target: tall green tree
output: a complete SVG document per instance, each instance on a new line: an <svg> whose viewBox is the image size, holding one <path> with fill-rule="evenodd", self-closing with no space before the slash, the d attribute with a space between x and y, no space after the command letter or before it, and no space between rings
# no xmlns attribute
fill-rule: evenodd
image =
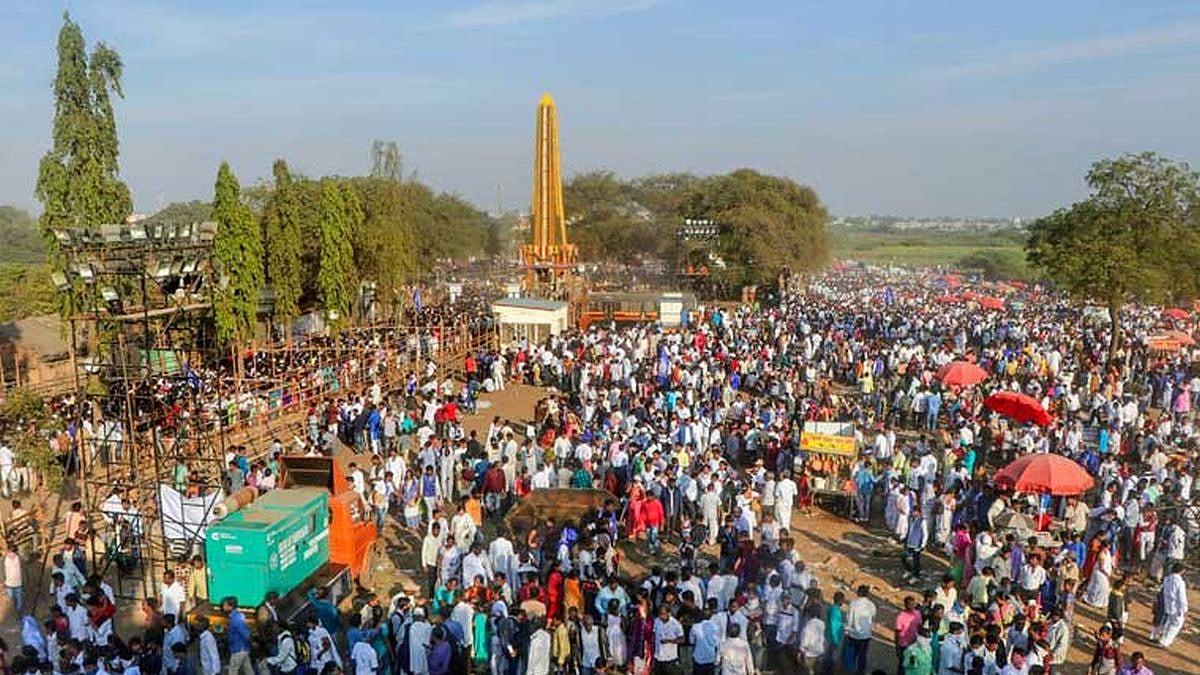
<svg viewBox="0 0 1200 675"><path fill-rule="evenodd" d="M54 86L55 112L52 127L52 147L41 159L35 194L44 206L40 224L49 245L52 261L61 266L53 230L68 227L94 228L101 224L123 222L132 210L132 200L128 188L119 178L119 145L111 96L121 97L122 63L118 53L103 43L97 44L89 57L86 53L84 37L79 26L65 12L57 47L58 62Z"/></svg>
<svg viewBox="0 0 1200 675"><path fill-rule="evenodd" d="M353 252L350 241L349 223L342 191L334 179L326 178L321 181L320 208L320 236L321 248L320 263L317 281L319 294L330 325L336 328L348 320L352 301Z"/></svg>
<svg viewBox="0 0 1200 675"><path fill-rule="evenodd" d="M218 339L224 344L232 344L253 338L260 292L264 279L261 231L249 206L241 200L239 183L227 163L223 161L217 174L212 212L219 227L214 244L214 256L220 280L214 299L214 309Z"/></svg>
<svg viewBox="0 0 1200 675"><path fill-rule="evenodd" d="M1120 316L1124 304L1132 300L1156 302L1193 297L1197 289L1197 264L1200 260L1200 242L1197 233L1197 216L1200 212L1200 180L1188 166L1148 152L1102 160L1092 165L1085 179L1092 192L1086 199L1033 222L1025 249L1029 262L1065 290L1078 298L1105 304L1111 320L1109 358L1115 358L1121 345Z"/></svg>
<svg viewBox="0 0 1200 675"><path fill-rule="evenodd" d="M384 306L396 307L405 295L404 288L416 275L416 252L414 229L406 209L405 184L393 179L367 177L352 179L352 183L361 196L364 218L360 236L354 239L356 265L359 278L376 281L377 285L377 297Z"/></svg>
<svg viewBox="0 0 1200 675"><path fill-rule="evenodd" d="M267 276L274 294L274 317L286 325L299 316L302 291L301 268L301 221L300 202L296 184L285 161L280 159L273 164L273 173L275 181L274 192L265 210L265 233Z"/></svg>

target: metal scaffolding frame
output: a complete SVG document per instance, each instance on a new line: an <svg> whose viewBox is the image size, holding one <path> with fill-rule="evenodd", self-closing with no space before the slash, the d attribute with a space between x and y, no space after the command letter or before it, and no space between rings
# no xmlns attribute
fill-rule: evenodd
<svg viewBox="0 0 1200 675"><path fill-rule="evenodd" d="M217 285L212 259L216 223L132 224L54 231L65 262L64 271L53 274L54 281L69 303L78 419L83 428L90 422L91 432L81 449L80 486L95 535L91 549L93 569L106 578L120 598L153 597L163 570L187 560L203 543L201 523L208 518L214 494L221 495L225 458L225 436L218 416L204 405L201 368L215 357L209 294ZM208 506L199 509L185 496L209 496ZM77 338L87 334L87 354L80 360Z"/></svg>

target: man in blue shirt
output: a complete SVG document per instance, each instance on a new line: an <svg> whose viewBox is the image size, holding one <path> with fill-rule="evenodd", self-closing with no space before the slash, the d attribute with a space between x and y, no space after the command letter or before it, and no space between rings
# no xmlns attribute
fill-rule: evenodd
<svg viewBox="0 0 1200 675"><path fill-rule="evenodd" d="M705 619L695 624L691 627L690 639L693 646L693 675L714 675L716 660L720 646L719 626L713 618L717 608L717 598L709 598L706 604Z"/></svg>
<svg viewBox="0 0 1200 675"><path fill-rule="evenodd" d="M618 601L618 615L623 615L625 610L629 603L629 597L624 588L620 586L619 580L615 575L608 579L608 584L600 589L597 594L594 605L598 615L602 620L607 614L609 602L614 599Z"/></svg>
<svg viewBox="0 0 1200 675"><path fill-rule="evenodd" d="M854 473L856 511L855 518L858 522L868 522L870 518L870 507L876 480L875 476L864 461Z"/></svg>
<svg viewBox="0 0 1200 675"><path fill-rule="evenodd" d="M250 629L243 614L238 608L236 597L231 596L225 598L222 602L222 609L228 616L227 638L229 654L228 675L255 675L250 659Z"/></svg>

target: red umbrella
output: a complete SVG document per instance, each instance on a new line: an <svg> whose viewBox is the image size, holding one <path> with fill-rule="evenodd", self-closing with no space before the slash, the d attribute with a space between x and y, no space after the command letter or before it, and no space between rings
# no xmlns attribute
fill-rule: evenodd
<svg viewBox="0 0 1200 675"><path fill-rule="evenodd" d="M960 386L968 386L976 384L986 379L988 375L986 371L977 365L966 361L954 361L941 367L936 374L937 379L947 385Z"/></svg>
<svg viewBox="0 0 1200 675"><path fill-rule="evenodd" d="M1003 310L1005 305L1002 299L994 297L983 297L979 299L979 303L983 308L993 310Z"/></svg>
<svg viewBox="0 0 1200 675"><path fill-rule="evenodd" d="M1180 308L1170 308L1162 311L1162 316L1164 316L1176 320L1186 320L1190 316L1188 311Z"/></svg>
<svg viewBox="0 0 1200 675"><path fill-rule="evenodd" d="M943 295L936 298L936 302L948 305L953 304L957 304L959 301L959 297L952 295Z"/></svg>
<svg viewBox="0 0 1200 675"><path fill-rule="evenodd" d="M1049 494L1058 496L1077 495L1086 491L1094 485L1094 480L1082 466L1063 456L1055 454L1028 454L1017 459L997 472L994 476L995 485L1027 493Z"/></svg>
<svg viewBox="0 0 1200 675"><path fill-rule="evenodd" d="M1037 400L1027 395L1012 391L1004 391L989 396L984 402L984 406L1002 415L1023 423L1033 423L1044 427L1053 422L1054 418L1042 406Z"/></svg>

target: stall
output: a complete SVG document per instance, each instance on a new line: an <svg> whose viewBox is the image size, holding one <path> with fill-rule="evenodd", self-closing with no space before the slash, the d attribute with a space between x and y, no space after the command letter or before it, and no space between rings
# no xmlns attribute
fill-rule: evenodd
<svg viewBox="0 0 1200 675"><path fill-rule="evenodd" d="M506 298L493 302L491 307L496 320L499 333L499 342L503 347L527 339L532 343L539 343L552 335L557 335L567 330L569 326L568 303L564 302L534 298Z"/></svg>
<svg viewBox="0 0 1200 675"><path fill-rule="evenodd" d="M853 422L820 422L808 421L801 433L800 447L809 471L814 502L823 503L833 512L850 518L854 495L842 486L849 478L856 452Z"/></svg>

